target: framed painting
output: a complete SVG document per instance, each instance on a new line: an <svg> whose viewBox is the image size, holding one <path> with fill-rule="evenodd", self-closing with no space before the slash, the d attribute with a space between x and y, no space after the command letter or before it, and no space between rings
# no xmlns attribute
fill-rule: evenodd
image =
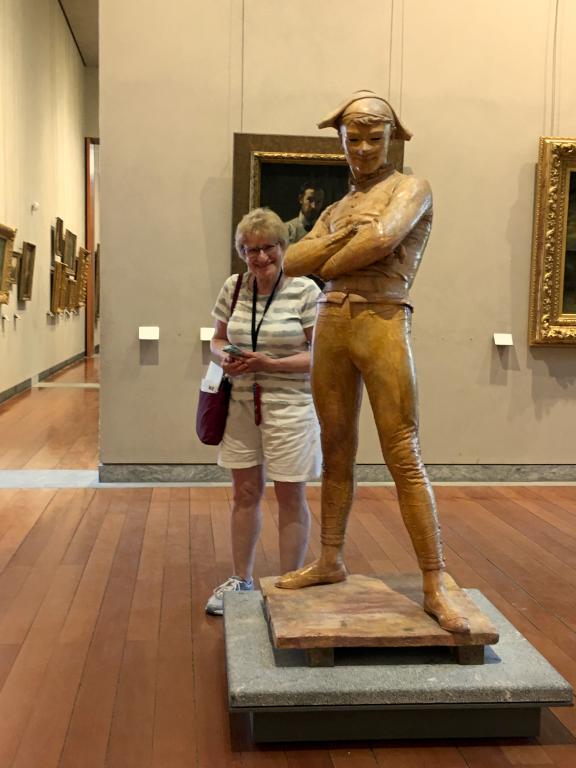
<svg viewBox="0 0 576 768"><path fill-rule="evenodd" d="M9 280L10 286L18 284L20 269L22 253L13 250L11 260L11 265L9 275Z"/></svg>
<svg viewBox="0 0 576 768"><path fill-rule="evenodd" d="M56 314L64 310L61 304L62 292L62 287L65 275L65 268L63 263L59 261L56 261L51 274L51 296L50 309L53 314Z"/></svg>
<svg viewBox="0 0 576 768"><path fill-rule="evenodd" d="M91 262L91 257L89 251L81 246L78 250L78 256L76 264L76 270L75 277L77 284L77 296L78 300L77 307L85 306L86 300L88 273Z"/></svg>
<svg viewBox="0 0 576 768"><path fill-rule="evenodd" d="M64 240L64 249L63 262L70 273L74 271L75 265L77 236L69 230L66 230Z"/></svg>
<svg viewBox="0 0 576 768"><path fill-rule="evenodd" d="M54 257L58 256L60 261L64 261L64 247L65 243L64 232L64 221L60 218L56 218L53 234L52 263L55 261Z"/></svg>
<svg viewBox="0 0 576 768"><path fill-rule="evenodd" d="M71 299L73 279L67 269L64 268L61 287L60 302L60 311L71 310Z"/></svg>
<svg viewBox="0 0 576 768"><path fill-rule="evenodd" d="M16 229L0 224L0 304L4 304L8 303L11 284L12 269L13 265L12 257L14 244L16 233Z"/></svg>
<svg viewBox="0 0 576 768"><path fill-rule="evenodd" d="M100 285L101 257L100 243L98 243L94 254L94 314L96 319L99 319L100 315Z"/></svg>
<svg viewBox="0 0 576 768"><path fill-rule="evenodd" d="M31 299L32 293L36 249L36 245L24 241L22 248L22 252L19 275L18 286L18 301L27 301Z"/></svg>
<svg viewBox="0 0 576 768"><path fill-rule="evenodd" d="M338 137L311 137L255 134L234 134L233 230L232 239L238 222L251 209L262 206L271 207L286 223L296 221L299 215L301 198L305 189L321 191L322 209L346 195L349 183L349 171ZM392 140L390 151L391 159L397 169L402 170L403 164L404 142ZM231 273L243 271L245 266L232 246Z"/></svg>
<svg viewBox="0 0 576 768"><path fill-rule="evenodd" d="M79 306L79 282L75 277L69 276L69 296L68 309L72 311L73 310L78 310Z"/></svg>
<svg viewBox="0 0 576 768"><path fill-rule="evenodd" d="M576 345L576 138L540 137L535 194L535 204L529 310L529 343L534 346L541 345Z"/></svg>

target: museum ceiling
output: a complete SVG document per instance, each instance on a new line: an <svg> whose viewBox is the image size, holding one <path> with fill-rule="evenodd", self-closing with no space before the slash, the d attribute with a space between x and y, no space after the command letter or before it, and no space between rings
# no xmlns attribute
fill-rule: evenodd
<svg viewBox="0 0 576 768"><path fill-rule="evenodd" d="M98 0L58 0L66 17L86 66L94 67L98 66Z"/></svg>

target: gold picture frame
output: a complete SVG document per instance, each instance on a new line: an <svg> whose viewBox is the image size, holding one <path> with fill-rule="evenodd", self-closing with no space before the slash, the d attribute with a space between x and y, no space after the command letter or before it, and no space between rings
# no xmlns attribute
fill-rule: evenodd
<svg viewBox="0 0 576 768"><path fill-rule="evenodd" d="M86 249L79 246L76 266L77 296L77 307L81 307L85 305L86 301L88 273L91 263L91 253Z"/></svg>
<svg viewBox="0 0 576 768"><path fill-rule="evenodd" d="M64 259L64 224L63 219L57 217L55 221L55 226L53 230L52 265L56 261L55 256L59 257L62 262Z"/></svg>
<svg viewBox="0 0 576 768"><path fill-rule="evenodd" d="M100 243L98 243L94 255L94 316L97 321L100 316L100 289L101 257Z"/></svg>
<svg viewBox="0 0 576 768"><path fill-rule="evenodd" d="M5 225L0 224L0 304L8 304L11 284L12 260L12 256L16 234L17 230Z"/></svg>
<svg viewBox="0 0 576 768"><path fill-rule="evenodd" d="M62 290L63 281L66 276L65 268L63 263L59 261L56 261L51 274L51 292L50 311L55 314L62 312L64 308L61 304Z"/></svg>
<svg viewBox="0 0 576 768"><path fill-rule="evenodd" d="M535 196L535 210L533 236L529 312L529 344L533 346L548 345L576 345L576 138L540 137Z"/></svg>
<svg viewBox="0 0 576 768"><path fill-rule="evenodd" d="M62 260L67 269L69 274L73 272L75 268L76 248L77 236L68 229L65 231L64 244L64 254Z"/></svg>
<svg viewBox="0 0 576 768"><path fill-rule="evenodd" d="M342 197L348 189L348 167L338 137L321 136L313 137L235 133L234 140L232 244L237 224L248 211L256 207L267 206L276 211L283 220L291 219L298 214L298 192L303 182L312 180L325 190L325 206L329 205ZM403 169L404 141L392 140L390 148L391 160L399 171ZM231 266L231 273L244 271L245 266L232 245Z"/></svg>
<svg viewBox="0 0 576 768"><path fill-rule="evenodd" d="M18 281L18 301L27 301L31 299L32 293L35 261L36 245L28 242L23 242Z"/></svg>

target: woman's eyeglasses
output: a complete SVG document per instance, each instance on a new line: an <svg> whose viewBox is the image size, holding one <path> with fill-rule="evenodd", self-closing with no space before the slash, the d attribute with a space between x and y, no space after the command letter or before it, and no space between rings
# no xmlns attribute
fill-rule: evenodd
<svg viewBox="0 0 576 768"><path fill-rule="evenodd" d="M253 247L249 248L243 247L243 252L246 257L251 258L257 257L261 253L259 252L263 252L269 256L279 243L275 243L273 244L267 244L263 246L259 247Z"/></svg>

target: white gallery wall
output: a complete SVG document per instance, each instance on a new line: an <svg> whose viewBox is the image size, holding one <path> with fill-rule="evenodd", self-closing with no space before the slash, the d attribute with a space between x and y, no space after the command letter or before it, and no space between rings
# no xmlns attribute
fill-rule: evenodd
<svg viewBox="0 0 576 768"><path fill-rule="evenodd" d="M16 287L12 288L9 304L0 306L7 319L0 322L0 392L5 391L84 350L84 314L51 318L47 316L50 306L50 228L57 216L63 218L65 226L78 235L78 245L84 244L84 67L57 0L1 0L0 5L0 222L17 229L15 248L20 251L23 240L37 245L32 300L24 303L18 302ZM40 205L34 213L31 206L34 201Z"/></svg>
<svg viewBox="0 0 576 768"><path fill-rule="evenodd" d="M575 463L572 436L576 422L576 354L571 348L530 349L526 344L535 162L540 134L576 136L576 97L572 79L576 66L576 4L568 0L360 0L351 5L340 0L231 0L214 3L150 0L143 15L138 0L100 0L100 72L102 296L102 463L210 463L216 452L197 443L194 432L195 395L209 353L199 337L199 327L211 324L210 308L230 266L233 132L320 135L315 123L353 89L370 88L390 98L415 137L406 147L405 166L431 182L435 197L435 225L415 287L414 343L419 379L423 452L427 463L466 464L512 464ZM368 407L363 408L360 463L379 463L381 458ZM138 325L160 325L160 341L154 349L142 348L137 338ZM493 345L493 332L512 332L516 346L502 354Z"/></svg>

